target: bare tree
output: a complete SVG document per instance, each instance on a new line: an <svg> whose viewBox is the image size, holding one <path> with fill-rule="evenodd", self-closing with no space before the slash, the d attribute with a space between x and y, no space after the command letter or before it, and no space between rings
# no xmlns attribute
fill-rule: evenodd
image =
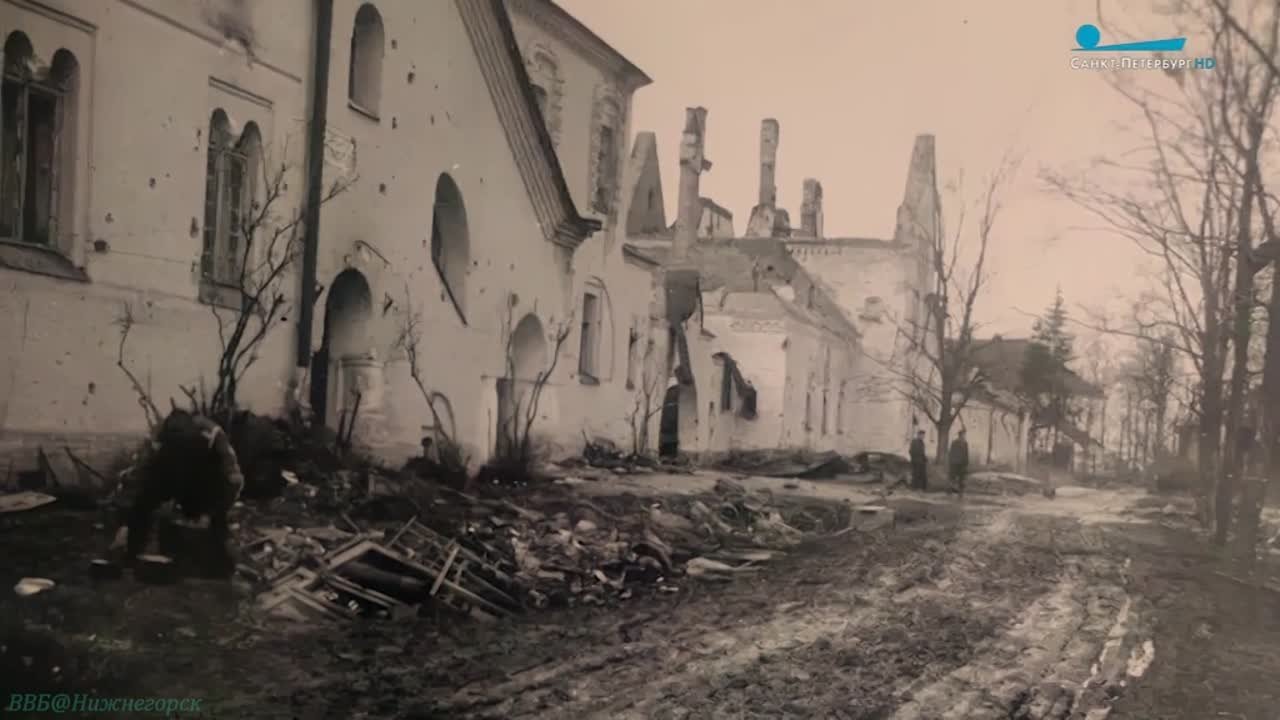
<svg viewBox="0 0 1280 720"><path fill-rule="evenodd" d="M425 379L419 362L418 349L422 341L422 315L416 308L409 288L406 283L405 294L405 307L402 317L402 322L394 347L404 353L410 371L410 375L418 389L431 415L435 430L434 437L436 460L446 474L456 477L466 476L468 458L455 434L455 429L445 423L436 406L439 394L430 389Z"/></svg>
<svg viewBox="0 0 1280 720"><path fill-rule="evenodd" d="M1248 359L1255 305L1254 277L1260 268L1253 246L1259 215L1264 225L1270 221L1269 197L1262 189L1261 155L1267 144L1266 127L1274 106L1276 75L1257 55L1275 57L1276 10L1273 3L1252 2L1253 10L1271 7L1265 40L1240 43L1240 29L1258 20L1252 10L1243 24L1223 0L1183 0L1171 8L1193 24L1192 31L1209 37L1218 66L1213 72L1169 71L1178 89L1171 97L1152 89L1139 89L1118 73L1108 77L1113 87L1141 111L1150 140L1147 164L1099 160L1089 182L1073 182L1049 175L1051 189L1065 194L1162 263L1161 295L1132 329L1115 331L1141 338L1154 332L1161 342L1175 347L1194 364L1198 378L1195 402L1199 427L1200 506L1202 521L1214 520L1216 541L1224 542L1230 522L1234 483L1242 468L1236 435L1245 422L1243 411L1250 373ZM1138 192L1108 190L1097 177L1108 170L1139 178L1144 187ZM1223 450L1223 434L1233 441Z"/></svg>
<svg viewBox="0 0 1280 720"><path fill-rule="evenodd" d="M1139 404L1149 410L1142 422L1150 421L1142 447L1143 460L1148 463L1158 460L1168 451L1168 433L1169 411L1175 385L1178 379L1177 360L1173 342L1166 331L1166 337L1140 341L1135 348L1130 359L1128 379L1132 384Z"/></svg>
<svg viewBox="0 0 1280 720"><path fill-rule="evenodd" d="M899 337L918 362L898 363L880 363L902 382L904 395L934 426L937 435L936 462L944 462L952 427L970 401L988 381L976 356L984 344L974 336L979 326L973 313L989 278L986 263L989 246L1002 207L1001 194L1018 167L1013 157L1005 157L989 178L978 202L980 214L976 230L976 256L968 273L961 273L957 267L964 252L965 210L958 211L954 232L949 239L943 230L941 199L933 203L935 217L914 219L918 227L933 228L928 261L934 289L926 298L926 311L922 321L909 321L898 327Z"/></svg>
<svg viewBox="0 0 1280 720"><path fill-rule="evenodd" d="M285 322L290 302L287 286L293 269L301 256L303 208L284 209L280 206L287 201L290 165L283 161L276 165L265 159L259 164L261 172L260 191L240 217L235 231L242 242L234 259L236 271L229 284L217 286L205 299L214 318L219 342L219 351L212 390L208 390L204 377L194 386L179 386L195 410L225 425L238 407L240 385L247 372L257 362L262 343L272 330ZM136 321L131 307L127 303L115 323L121 328L117 364L126 375L147 412L149 426L158 422L159 412L134 374L125 364L125 345ZM321 196L319 203L324 204L346 191L358 180L352 176L334 182Z"/></svg>
<svg viewBox="0 0 1280 720"><path fill-rule="evenodd" d="M509 393L510 413L499 423L499 451L496 458L496 468L516 475L527 474L532 468L535 458L533 429L537 419L544 389L554 372L563 348L573 328L572 314L562 323L554 326L551 335L550 360L545 368L536 372L527 390L522 391L518 385L526 380L518 375L521 367L514 322L514 296L507 301L501 333L505 351L505 367L503 380Z"/></svg>
<svg viewBox="0 0 1280 720"><path fill-rule="evenodd" d="M1261 166L1261 159L1267 126L1273 114L1277 87L1280 83L1280 77L1254 61L1250 62L1252 51L1241 52L1230 39L1235 37L1228 24L1229 14L1216 9L1207 16L1215 35L1215 48L1224 87L1217 100L1218 121L1235 154L1236 164L1244 187L1236 221L1236 284L1233 323L1233 363L1228 404L1227 437L1232 439L1252 437L1253 431L1244 418L1245 397L1248 390L1250 340L1256 306L1254 276L1260 268L1252 260L1255 213L1260 213L1265 223L1269 220ZM1232 520L1235 485L1245 466L1244 452L1249 444L1236 441L1230 445L1215 501L1216 515L1214 542L1225 545ZM1267 57L1274 56L1280 45L1280 12L1273 9L1268 24Z"/></svg>
<svg viewBox="0 0 1280 720"><path fill-rule="evenodd" d="M1192 361L1198 374L1200 492L1202 521L1209 522L1208 502L1218 468L1224 412L1225 369L1229 347L1233 257L1235 252L1230 242L1240 196L1239 183L1231 182L1226 144L1216 131L1211 111L1216 85L1202 73L1180 83L1181 97L1171 98L1127 86L1122 80L1108 75L1112 87L1140 111L1149 141L1146 163L1101 158L1077 178L1049 171L1042 175L1049 190L1064 196L1097 218L1111 231L1127 239L1161 264L1159 291L1150 295L1144 311L1135 316L1131 327L1115 327L1104 321L1098 330L1142 340L1152 337L1172 340L1174 347ZM1128 422L1127 433L1132 456L1134 422Z"/></svg>
<svg viewBox="0 0 1280 720"><path fill-rule="evenodd" d="M1280 316L1280 252L1280 236L1276 235L1275 198L1264 187L1265 172L1259 168L1254 155L1255 164L1246 167L1251 190L1256 198L1262 226L1262 242L1253 256L1256 270L1270 265L1270 296L1267 306L1268 323L1263 360L1260 417L1260 435L1263 440L1262 459L1272 483L1280 477L1280 400L1280 324L1271 321ZM1280 81L1280 49L1276 41L1280 12L1274 5L1248 3L1243 18L1229 0L1209 0L1219 25L1245 47L1235 58L1247 57L1243 64L1257 63L1268 77L1266 82L1258 81L1264 87ZM1264 487L1250 479L1245 485L1239 516L1237 535L1237 553L1250 560L1255 556ZM1259 128L1265 133L1270 118L1259 105L1253 105L1254 115L1245 119L1246 143ZM1260 20L1257 16L1260 7L1270 10ZM1241 462L1241 471L1245 466L1247 458Z"/></svg>
<svg viewBox="0 0 1280 720"><path fill-rule="evenodd" d="M662 382L665 378L665 368L660 368L655 357L656 344L651 339L647 342L645 353L641 361L641 377L633 398L633 406L628 416L631 432L633 455L640 456L646 454L650 448L651 419L661 411L663 407L662 397L654 398L659 392Z"/></svg>

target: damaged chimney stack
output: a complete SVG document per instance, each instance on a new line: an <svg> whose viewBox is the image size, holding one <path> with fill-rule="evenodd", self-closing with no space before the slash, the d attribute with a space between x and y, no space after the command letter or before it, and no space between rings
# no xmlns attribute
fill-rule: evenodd
<svg viewBox="0 0 1280 720"><path fill-rule="evenodd" d="M822 204L823 192L821 183L815 179L809 178L804 180L803 187L801 217L801 229L804 236L818 238L823 237L823 208Z"/></svg>
<svg viewBox="0 0 1280 720"><path fill-rule="evenodd" d="M701 216L700 174L710 169L711 163L704 158L707 109L700 107L686 109L686 122L680 150L680 174L677 223L672 252L673 259L684 259L695 240Z"/></svg>
<svg viewBox="0 0 1280 720"><path fill-rule="evenodd" d="M776 184L776 163L780 132L778 121L772 118L762 120L760 138L760 162L759 205L770 207L776 206L777 195Z"/></svg>

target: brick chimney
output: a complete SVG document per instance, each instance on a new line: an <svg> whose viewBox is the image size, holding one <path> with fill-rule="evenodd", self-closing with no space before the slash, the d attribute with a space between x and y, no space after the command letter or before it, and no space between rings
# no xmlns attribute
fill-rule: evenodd
<svg viewBox="0 0 1280 720"><path fill-rule="evenodd" d="M700 189L700 175L711 168L711 163L704 158L707 109L700 107L686 109L686 122L680 150L680 174L676 230L673 239L672 260L687 258L689 249L695 241L702 212Z"/></svg>
<svg viewBox="0 0 1280 720"><path fill-rule="evenodd" d="M760 135L760 164L759 195L758 204L771 207L776 206L777 193L776 188L776 164L780 133L779 122L775 119L769 118L762 121Z"/></svg>
<svg viewBox="0 0 1280 720"><path fill-rule="evenodd" d="M697 268L689 262L689 250L695 244L702 211L700 191L700 174L711 169L711 164L704 156L707 109L700 107L686 109L686 123L680 150L680 176L677 220L670 259L665 270L665 302L667 319L673 325L678 325L691 317L697 307L699 298L699 276Z"/></svg>
<svg viewBox="0 0 1280 720"><path fill-rule="evenodd" d="M803 199L801 213L801 233L807 237L819 238L823 236L823 190L820 182L812 178L806 178L803 184Z"/></svg>

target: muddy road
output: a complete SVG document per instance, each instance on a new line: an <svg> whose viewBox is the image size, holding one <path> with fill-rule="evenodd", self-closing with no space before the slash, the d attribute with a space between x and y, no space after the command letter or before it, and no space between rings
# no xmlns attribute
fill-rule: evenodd
<svg viewBox="0 0 1280 720"><path fill-rule="evenodd" d="M364 624L345 630L298 627L255 615L242 592L225 584L189 581L173 587L148 587L128 581L94 587L83 576L83 563L100 539L81 513L51 511L5 525L6 558L0 564L7 591L0 603L0 689L3 693L86 692L104 696L201 697L201 718L895 718L927 720L970 718L1273 718L1280 696L1280 618L1275 595L1228 577L1178 515L1159 511L1165 500L1081 490L1056 498L971 498L963 503L901 492L889 499L899 518L893 529L820 538L728 583L685 578L678 593L640 595L618 607L545 612L490 625L436 618ZM24 574L57 578L57 591L19 599L8 588ZM816 483L789 483L790 490L840 500L845 490ZM672 491L658 477L646 489L654 494Z"/></svg>

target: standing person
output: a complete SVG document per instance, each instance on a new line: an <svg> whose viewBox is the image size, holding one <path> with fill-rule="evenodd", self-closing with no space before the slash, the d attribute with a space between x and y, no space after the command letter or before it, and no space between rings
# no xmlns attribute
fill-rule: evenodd
<svg viewBox="0 0 1280 720"><path fill-rule="evenodd" d="M912 484L914 488L924 492L927 488L927 454L925 444L925 431L920 429L910 443L909 454L912 473Z"/></svg>
<svg viewBox="0 0 1280 720"><path fill-rule="evenodd" d="M951 490L955 490L963 499L965 479L968 470L969 458L969 450L966 438L966 431L961 428L956 439L951 443L949 451L949 462Z"/></svg>

